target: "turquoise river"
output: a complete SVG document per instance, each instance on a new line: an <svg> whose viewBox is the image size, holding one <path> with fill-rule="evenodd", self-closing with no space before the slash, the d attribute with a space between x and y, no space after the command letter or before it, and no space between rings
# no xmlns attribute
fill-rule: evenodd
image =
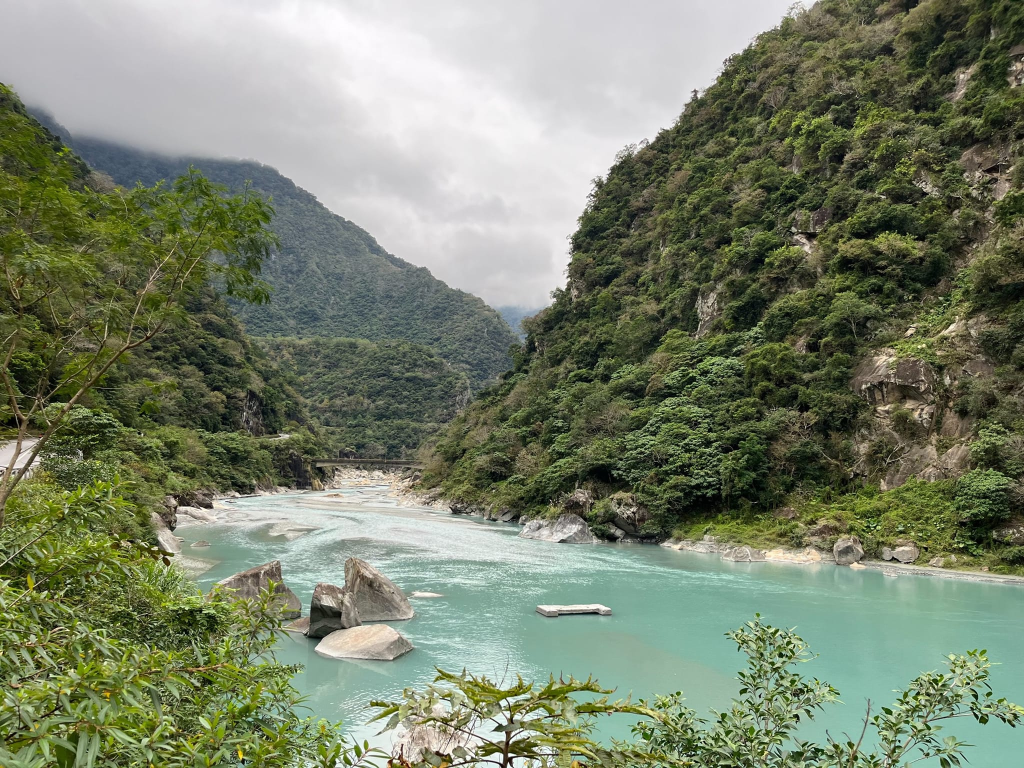
<svg viewBox="0 0 1024 768"><path fill-rule="evenodd" d="M769 623L796 628L820 657L802 667L802 673L829 681L840 690L843 703L830 708L805 735L858 730L868 698L877 706L892 702L896 690L922 671L941 668L945 654L984 647L996 662L992 680L997 693L1024 704L1024 587L914 576L886 577L881 572L822 565L723 562L715 556L673 551L650 545L560 545L517 538L519 527L454 516L429 509L400 507L385 486L360 486L327 493L246 498L221 505L216 523L178 527L186 555L214 563L197 581L204 587L235 572L276 558L282 561L285 581L306 604L318 580L342 585L344 561L352 555L369 561L404 589L443 593L443 598L414 600L415 619L394 625L415 644L415 650L393 662L351 662L323 659L313 652L315 641L288 634L281 643L279 659L306 667L296 680L313 714L345 722L352 733L369 738L376 730L366 726L370 699L397 697L405 686L425 686L436 667L477 672L501 678L517 672L530 679L554 674L594 675L602 684L637 697L682 690L697 712L728 705L742 658L724 634L760 613ZM958 720L948 730L978 745L968 752L972 765L986 768L1024 765L1024 734L995 723L985 727ZM534 612L539 603L592 603L608 604L614 615L544 618ZM603 736L628 737L629 722L601 721ZM314 528L300 536L286 530L294 524ZM211 546L191 547L199 539Z"/></svg>

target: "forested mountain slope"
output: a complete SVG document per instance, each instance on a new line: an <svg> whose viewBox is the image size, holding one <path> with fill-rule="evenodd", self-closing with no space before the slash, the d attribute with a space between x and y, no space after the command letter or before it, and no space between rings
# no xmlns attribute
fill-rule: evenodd
<svg viewBox="0 0 1024 768"><path fill-rule="evenodd" d="M256 162L158 155L87 137L73 137L74 150L93 167L111 175L116 182L130 187L139 181L147 185L178 176L193 164L211 179L237 191L249 180L258 191L271 198L276 213L272 226L281 241L280 251L264 264L262 276L273 288L271 303L260 305L233 305L249 333L257 336L324 337L352 337L373 340L402 339L433 348L445 359L466 372L477 387L509 368L508 350L518 339L497 313L475 296L449 287L424 268L414 266L388 253L363 229L326 209L316 198L273 169Z"/></svg>
<svg viewBox="0 0 1024 768"><path fill-rule="evenodd" d="M322 426L325 436L336 450L368 457L408 458L421 443L454 417L471 399L468 376L454 368L428 347L399 340L373 342L361 339L301 338L258 338L258 343L282 370L293 376L294 385L304 394L309 409Z"/></svg>
<svg viewBox="0 0 1024 768"><path fill-rule="evenodd" d="M251 491L257 485L295 480L293 460L320 448L307 428L316 429L298 393L261 350L250 342L228 306L207 280L181 296L180 317L149 342L129 351L82 397L41 458L44 470L69 487L117 476L128 482L135 501L155 505L166 492L188 494L197 489ZM48 194L63 195L89 212L113 192L110 180L94 173L77 155L66 153L59 139L33 120L13 93L0 85L0 121L10 136L28 131L40 147L38 163L65 165L67 179L53 185ZM19 277L21 240L11 207L4 209L3 227L5 279L0 298L0 318L6 328L20 315L14 296L39 275L30 271ZM30 381L37 373L44 354L30 347L13 355L9 369L17 388L30 393ZM81 277L88 272L71 258L61 268L72 269L83 302L104 305L102 282ZM30 172L5 156L0 156L0 170L9 174L5 181L12 190L33 181ZM46 218L33 233L41 242L56 243L69 235ZM13 434L14 415L9 407L0 410L0 443ZM286 430L297 435L293 440L270 443L260 437ZM42 266L53 253L40 246L36 257ZM34 342L43 351L50 347L45 334ZM57 392L56 403L68 397Z"/></svg>
<svg viewBox="0 0 1024 768"><path fill-rule="evenodd" d="M1024 452L1024 150L1024 3L1006 0L825 0L792 16L725 63L722 75L652 142L623 150L607 175L596 184L573 236L568 280L551 307L527 322L527 345L500 384L484 392L437 442L429 481L462 502L540 513L582 485L598 500L582 504L599 531L606 534L618 508L638 508L645 534L721 532L779 542L820 544L847 530L861 535L870 550L908 536L922 544L922 558L949 553L994 564L1024 563L1024 528L1007 526L1020 499Z"/></svg>

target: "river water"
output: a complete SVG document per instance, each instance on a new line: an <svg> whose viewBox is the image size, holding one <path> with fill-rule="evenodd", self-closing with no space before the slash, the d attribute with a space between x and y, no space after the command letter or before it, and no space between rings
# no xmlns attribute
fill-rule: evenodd
<svg viewBox="0 0 1024 768"><path fill-rule="evenodd" d="M361 486L328 493L239 499L218 512L219 522L178 528L186 555L216 562L198 581L204 588L234 572L275 559L281 559L285 581L306 605L318 580L343 585L344 560L355 555L380 569L408 593L417 590L442 593L444 598L414 600L415 619L393 625L414 643L416 650L392 662L351 662L323 659L313 652L315 641L290 635L280 644L279 660L306 666L296 681L314 715L343 721L357 737L370 736L368 701L397 697L405 686L424 687L437 667L507 677L517 672L534 679L553 674L593 675L604 685L638 698L681 690L697 712L727 706L737 687L734 677L744 660L724 633L761 614L768 623L796 628L820 656L800 669L839 688L843 703L832 707L805 735L858 730L868 698L878 707L896 699L893 692L921 672L941 667L945 654L983 647L996 662L991 681L997 693L1024 704L1024 587L966 582L908 575L892 578L872 569L858 571L829 565L726 562L712 556L641 545L560 545L517 538L519 527L454 516L429 509L399 507L385 486ZM958 721L948 731L979 745L967 753L976 767L1024 766L1024 734L997 724L982 727ZM594 603L609 605L614 614L545 618L534 612L539 603ZM630 722L601 721L603 736L626 737ZM296 538L281 534L283 521L317 528ZM189 546L202 538L210 548Z"/></svg>

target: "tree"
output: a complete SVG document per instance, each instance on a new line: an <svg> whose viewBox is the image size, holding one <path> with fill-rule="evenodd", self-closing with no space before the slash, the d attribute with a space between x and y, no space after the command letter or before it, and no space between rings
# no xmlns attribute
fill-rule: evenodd
<svg viewBox="0 0 1024 768"><path fill-rule="evenodd" d="M569 765L578 759L609 766L732 766L740 768L895 768L935 757L942 768L962 765L966 743L952 737L940 738L941 723L966 716L982 724L997 720L1014 727L1024 720L1024 709L992 694L988 681L990 664L983 650L947 658L949 671L923 673L900 693L895 703L873 715L871 708L852 736L816 743L799 739L796 729L838 699L838 691L827 683L797 674L794 665L812 660L807 644L792 631L770 627L758 618L728 635L748 658L747 668L739 674L740 692L730 708L705 720L684 705L681 693L635 703L610 701L596 681L554 680L542 687L517 679L505 688L483 677L442 672L425 692L406 691L401 702L375 702L381 711L376 720L386 720L385 731L403 724L431 728L439 736L419 759L403 757L398 764L439 767L489 764L501 767ZM595 714L638 713L643 719L633 728L637 742L604 749L591 740ZM875 738L866 739L868 729L875 730Z"/></svg>
<svg viewBox="0 0 1024 768"><path fill-rule="evenodd" d="M0 90L0 171L0 384L5 402L0 417L17 428L14 450L0 484L0 527L7 498L74 407L124 354L145 344L166 328L185 319L182 302L215 279L228 295L259 303L267 299L267 288L257 277L263 261L277 240L267 228L273 211L268 203L249 189L231 197L192 168L171 185L100 192L90 187L88 174L66 148L56 149L41 127L26 115L9 89ZM39 431L37 441L27 440L34 429Z"/></svg>
<svg viewBox="0 0 1024 768"><path fill-rule="evenodd" d="M593 680L557 679L552 676L543 686L525 681L519 676L508 686L465 672L455 674L439 670L434 683L421 693L407 688L400 702L375 701L371 705L381 710L371 722L385 721L385 730L392 730L404 723L433 730L438 750L425 752L420 761L411 756L400 756L407 767L411 761L433 766L469 766L490 765L506 768L535 765L551 766L558 757L581 757L597 761L606 752L590 738L595 716L627 713L650 715L651 711L624 700L610 701L607 697L612 691L604 689Z"/></svg>
<svg viewBox="0 0 1024 768"><path fill-rule="evenodd" d="M280 620L271 585L256 600L235 600L219 589L206 596L177 569L165 567L161 551L105 532L115 521L130 519L136 512L112 483L99 482L59 494L19 493L10 501L10 523L0 530L0 712L0 764L6 768L159 766L174 767L255 765L267 768L359 766L381 754L346 740L336 724L299 717L300 696L290 683L293 669L278 662L273 653Z"/></svg>
<svg viewBox="0 0 1024 768"><path fill-rule="evenodd" d="M895 703L872 716L870 701L867 714L854 735L838 741L829 735L823 745L801 740L796 733L798 726L838 699L838 691L822 681L802 677L794 671L794 665L812 660L807 644L791 630L781 630L762 623L759 617L728 635L748 658L747 669L739 674L740 696L726 712L715 712L707 722L685 707L680 693L658 698L650 705L657 715L634 728L644 750L688 765L781 768L823 768L840 765L844 768L893 768L936 757L943 768L961 764L966 743L952 737L940 738L940 722L969 716L983 725L994 719L1014 727L1024 719L1024 708L994 697L988 683L990 664L983 650L947 658L949 672L924 672L901 693ZM869 729L875 730L875 739L865 739Z"/></svg>
<svg viewBox="0 0 1024 768"><path fill-rule="evenodd" d="M858 340L857 327L863 327L873 320L881 318L881 311L874 305L861 299L853 292L845 292L837 295L832 303L830 312L825 318L825 326L831 333L841 333L848 325L854 339Z"/></svg>

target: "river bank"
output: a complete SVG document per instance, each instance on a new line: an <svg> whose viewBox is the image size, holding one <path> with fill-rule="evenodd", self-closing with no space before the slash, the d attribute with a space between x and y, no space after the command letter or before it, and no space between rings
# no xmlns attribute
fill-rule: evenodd
<svg viewBox="0 0 1024 768"><path fill-rule="evenodd" d="M436 493L422 494L415 489L416 477L412 473L344 467L337 469L334 475L325 485L326 493L316 495L316 501L308 505L328 509L336 505L348 506L365 504L373 500L364 494L351 492L363 488L387 488L379 492L375 490L372 495L392 500L396 507L434 510L438 512L498 522L519 523L516 515L487 514L487 510L461 506L457 512ZM646 542L650 546L658 544L667 549L711 556L735 562L763 562L804 566L821 564L835 566L835 560L830 551L813 547L791 548L782 547L760 548L747 543L721 540L713 536L705 536L702 540L670 539L659 542ZM850 567L854 569L871 569L890 577L909 576L923 576L957 581L1024 586L1024 577L971 570L864 558ZM277 488L246 496L231 494L214 498L214 510L231 510L238 499L271 496L283 493L303 495L313 492ZM290 527L287 519L281 518L272 524L269 535L296 538L309 531ZM238 516L229 512L223 521L238 520ZM330 491L344 492L333 498Z"/></svg>

